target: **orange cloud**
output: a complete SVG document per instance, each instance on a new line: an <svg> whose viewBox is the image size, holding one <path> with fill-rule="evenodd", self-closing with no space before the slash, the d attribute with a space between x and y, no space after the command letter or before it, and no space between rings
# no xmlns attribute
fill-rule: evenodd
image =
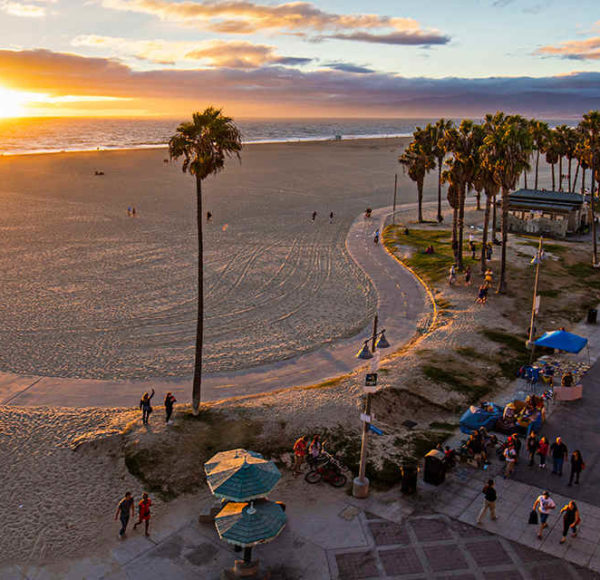
<svg viewBox="0 0 600 580"><path fill-rule="evenodd" d="M598 36L579 41L567 41L555 46L545 46L537 50L535 54L557 56L570 59L579 60L595 60L600 59L600 36Z"/></svg>
<svg viewBox="0 0 600 580"><path fill-rule="evenodd" d="M268 30L276 32L289 32L301 35L312 34L314 38L320 40L330 38L392 44L426 45L446 44L450 38L434 29L422 29L415 19L383 16L372 14L356 14L346 15L325 12L309 2L293 2L277 5L258 4L248 0L235 0L220 2L185 1L176 3L165 0L102 0L103 6L118 10L150 14L166 21L184 24L222 33L235 34L246 34Z"/></svg>
<svg viewBox="0 0 600 580"><path fill-rule="evenodd" d="M273 46L253 44L249 42L235 41L231 42L218 40L197 42L177 42L161 40L140 40L94 35L81 35L72 40L73 46L81 46L101 48L110 50L114 56L130 57L158 64L171 64L184 61L200 62L213 67L238 68L256 68L267 65L278 64L305 64L312 60L298 57L283 57L277 54Z"/></svg>

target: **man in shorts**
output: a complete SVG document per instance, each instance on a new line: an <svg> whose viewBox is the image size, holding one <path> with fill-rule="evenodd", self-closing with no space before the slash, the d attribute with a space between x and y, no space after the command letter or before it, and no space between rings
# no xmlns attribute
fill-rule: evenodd
<svg viewBox="0 0 600 580"><path fill-rule="evenodd" d="M539 530L537 535L538 539L542 539L542 530L547 527L547 520L552 510L556 508L556 503L552 500L548 491L543 491L542 493L535 501L532 509L539 511L540 525Z"/></svg>
<svg viewBox="0 0 600 580"><path fill-rule="evenodd" d="M126 533L126 529L129 521L130 515L133 516L134 514L134 500L131 494L131 492L127 491L123 499L119 502L115 516L115 520L120 519L121 523L121 528L119 532L119 537L121 538L125 537Z"/></svg>
<svg viewBox="0 0 600 580"><path fill-rule="evenodd" d="M293 470L295 475L300 474L301 470L302 463L303 463L307 454L308 444L309 440L309 436L304 436L296 440L293 448L294 454L294 461Z"/></svg>

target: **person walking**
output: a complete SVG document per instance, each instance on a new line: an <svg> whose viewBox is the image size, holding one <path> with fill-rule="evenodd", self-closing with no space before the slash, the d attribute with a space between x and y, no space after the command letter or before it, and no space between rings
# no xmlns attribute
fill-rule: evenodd
<svg viewBox="0 0 600 580"><path fill-rule="evenodd" d="M119 537L121 538L125 537L130 516L134 517L134 500L131 494L128 490L117 506L117 510L115 516L115 521L120 518L121 528L119 532Z"/></svg>
<svg viewBox="0 0 600 580"><path fill-rule="evenodd" d="M467 266L465 272L464 276L465 282L465 286L470 286L471 284L472 271L470 266Z"/></svg>
<svg viewBox="0 0 600 580"><path fill-rule="evenodd" d="M312 221L315 222L317 215L317 211L313 211L312 216Z"/></svg>
<svg viewBox="0 0 600 580"><path fill-rule="evenodd" d="M471 240L469 243L472 256L472 259L475 260L476 258L476 246L475 242Z"/></svg>
<svg viewBox="0 0 600 580"><path fill-rule="evenodd" d="M505 465L504 478L506 479L510 477L514 471L517 459L517 454L514 446L511 442L504 451Z"/></svg>
<svg viewBox="0 0 600 580"><path fill-rule="evenodd" d="M545 470L546 464L546 460L549 450L549 445L546 437L541 437L538 447L537 453L539 457L539 462L540 460L539 467Z"/></svg>
<svg viewBox="0 0 600 580"><path fill-rule="evenodd" d="M454 263L450 268L449 272L448 281L449 285L452 286L455 284L456 280L456 269Z"/></svg>
<svg viewBox="0 0 600 580"><path fill-rule="evenodd" d="M134 525L134 530L136 530L137 526L144 522L145 528L145 536L148 537L149 535L149 524L151 517L150 509L152 504L152 502L149 497L148 493L144 492L142 495L142 499L138 505L138 511L139 517L138 521Z"/></svg>
<svg viewBox="0 0 600 580"><path fill-rule="evenodd" d="M212 220L212 213L209 211L207 211L206 214L206 219L207 223L210 223Z"/></svg>
<svg viewBox="0 0 600 580"><path fill-rule="evenodd" d="M552 474L556 474L562 477L562 470L564 462L568 457L568 450L566 445L562 441L560 437L557 437L554 443L551 445L550 449L551 455L552 453L553 465Z"/></svg>
<svg viewBox="0 0 600 580"><path fill-rule="evenodd" d="M167 392L164 401L165 410L166 416L165 420L166 424L173 424L171 418L173 411L175 401L176 403L176 399L171 392Z"/></svg>
<svg viewBox="0 0 600 580"><path fill-rule="evenodd" d="M568 485L571 486L575 478L575 484L579 484L579 477L581 472L584 468L585 464L582 458L581 452L579 450L575 450L571 456L571 471Z"/></svg>
<svg viewBox="0 0 600 580"><path fill-rule="evenodd" d="M301 467L306 457L307 453L307 448L309 440L309 436L306 435L297 439L293 446L294 458L293 470L295 475L301 474Z"/></svg>
<svg viewBox="0 0 600 580"><path fill-rule="evenodd" d="M477 520L477 524L481 524L485 513L489 510L490 514L490 518L495 521L497 519L495 511L495 507L497 498L497 494L494 486L494 482L491 478L484 487L482 491L484 497L484 501L483 506L478 516Z"/></svg>
<svg viewBox="0 0 600 580"><path fill-rule="evenodd" d="M377 246L379 243L380 231L381 230L377 229L374 234L374 242Z"/></svg>
<svg viewBox="0 0 600 580"><path fill-rule="evenodd" d="M539 511L540 525L537 536L540 539L542 539L542 533L547 524L548 517L552 510L556 508L556 503L552 500L548 491L543 491L542 493L535 501L532 509Z"/></svg>
<svg viewBox="0 0 600 580"><path fill-rule="evenodd" d="M575 502L572 500L562 508L560 512L563 516L563 528L562 537L560 541L561 544L565 543L569 529L572 529L572 537L577 537L577 527L581 522L581 520L578 508Z"/></svg>
<svg viewBox="0 0 600 580"><path fill-rule="evenodd" d="M334 217L334 213L332 210L329 215L329 222L330 224L333 223Z"/></svg>
<svg viewBox="0 0 600 580"><path fill-rule="evenodd" d="M529 459L529 467L532 467L534 465L534 461L535 455L539 447L539 442L535 432L531 431L526 441L526 448Z"/></svg>
<svg viewBox="0 0 600 580"><path fill-rule="evenodd" d="M148 424L149 417L152 412L151 401L155 393L153 388L150 396L147 391L143 395L140 401L139 406L142 411L142 418L143 424Z"/></svg>

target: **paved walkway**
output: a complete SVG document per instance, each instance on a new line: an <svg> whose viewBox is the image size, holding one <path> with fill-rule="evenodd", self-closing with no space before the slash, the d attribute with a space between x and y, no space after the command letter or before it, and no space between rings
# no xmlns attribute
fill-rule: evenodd
<svg viewBox="0 0 600 580"><path fill-rule="evenodd" d="M374 230L382 225L391 208L382 208L374 211L371 220L365 221L361 215L351 226L346 243L349 253L371 280L377 292L380 327L386 327L388 339L396 350L413 337L418 321L430 307L421 283L396 260L387 253L382 245L374 245L373 238ZM371 334L371 324L359 334L351 338L333 342L307 354L272 364L236 372L203 376L203 401L211 401L272 391L293 386L306 386L348 373L365 363L354 358L365 337ZM0 373L0 405L83 407L87 406L106 407L129 406L137 401L141 393L154 387L159 393L169 390L174 393L179 402L190 402L191 379L135 381L113 381L23 376Z"/></svg>

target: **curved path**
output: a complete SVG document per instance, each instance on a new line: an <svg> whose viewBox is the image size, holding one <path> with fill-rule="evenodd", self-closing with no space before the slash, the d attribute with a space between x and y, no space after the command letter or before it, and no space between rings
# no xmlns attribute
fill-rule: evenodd
<svg viewBox="0 0 600 580"><path fill-rule="evenodd" d="M347 236L346 245L350 254L371 280L377 292L380 327L386 328L386 335L394 350L398 349L415 335L417 323L428 307L428 300L421 283L380 245L373 244L373 233L378 226L382 229L386 217L390 212L390 207L374 210L371 220L364 220L362 215L354 221ZM333 342L309 353L275 363L234 372L209 374L203 377L202 401L212 401L235 397L243 397L290 387L312 385L351 372L365 363L354 357L365 339L371 332L370 326L354 337ZM173 392L179 403L191 401L191 379L164 379L137 381L115 381L26 376L0 373L0 405L83 407L120 407L135 404L143 392L155 388L159 400L166 391Z"/></svg>

